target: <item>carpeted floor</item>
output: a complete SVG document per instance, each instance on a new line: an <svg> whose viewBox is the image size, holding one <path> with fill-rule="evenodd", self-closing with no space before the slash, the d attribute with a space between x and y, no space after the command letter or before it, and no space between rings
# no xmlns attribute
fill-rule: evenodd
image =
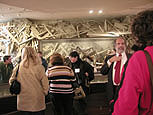
<svg viewBox="0 0 153 115"><path fill-rule="evenodd" d="M87 103L87 115L109 115L108 105L106 99L106 93L104 92L100 93L93 93L88 96ZM48 103L47 105L46 114L44 115L54 115L53 108L53 107L52 103Z"/></svg>
<svg viewBox="0 0 153 115"><path fill-rule="evenodd" d="M101 93L96 93L89 95L88 100L87 107L87 111L88 115L109 115L108 112L109 114L108 104L106 100L106 96L105 92Z"/></svg>
<svg viewBox="0 0 153 115"><path fill-rule="evenodd" d="M102 83L98 84L100 83L96 84L92 84L90 90L90 94L87 99L87 115L109 115L109 110L107 101L106 97L107 97L105 89L106 85L105 83L103 84L104 83L100 84ZM20 115L20 112L17 112L16 109L16 97L12 98L11 96L10 101L8 97L7 100L2 99L0 100L5 102L1 103L2 104L1 108L1 110L3 106L7 111L6 111L3 109L0 114L7 115ZM53 102L47 102L47 107L45 111L45 115L54 115L54 107L52 103ZM5 105L5 104L6 102L7 107L3 105ZM7 113L10 112L12 113Z"/></svg>
<svg viewBox="0 0 153 115"><path fill-rule="evenodd" d="M106 96L107 98L105 87L106 89L106 85L105 83L103 84L92 84L90 90L90 94L87 98L87 115L109 115L109 110L107 101ZM47 104L46 115L54 115L53 112L54 114L53 109L54 108L52 104L52 103L48 103L50 104Z"/></svg>

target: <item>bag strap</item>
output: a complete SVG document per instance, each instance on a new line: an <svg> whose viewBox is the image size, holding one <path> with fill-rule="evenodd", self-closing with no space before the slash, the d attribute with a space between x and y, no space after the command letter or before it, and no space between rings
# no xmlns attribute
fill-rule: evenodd
<svg viewBox="0 0 153 115"><path fill-rule="evenodd" d="M148 67L149 67L150 76L152 87L153 89L153 70L152 72L153 68L153 65L151 57L147 51L145 49L144 51L145 55L146 55Z"/></svg>
<svg viewBox="0 0 153 115"><path fill-rule="evenodd" d="M17 78L18 73L19 69L19 64L18 66L15 77Z"/></svg>
<svg viewBox="0 0 153 115"><path fill-rule="evenodd" d="M150 77L152 88L152 96L150 97L152 97L151 101L150 110L151 110L153 99L153 70L152 72L153 68L153 65L151 57L148 52L149 51L144 50L144 53L146 57L148 66L149 68Z"/></svg>

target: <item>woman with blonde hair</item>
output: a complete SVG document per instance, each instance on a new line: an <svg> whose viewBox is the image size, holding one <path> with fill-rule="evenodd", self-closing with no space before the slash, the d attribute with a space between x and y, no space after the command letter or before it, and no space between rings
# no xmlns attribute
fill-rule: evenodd
<svg viewBox="0 0 153 115"><path fill-rule="evenodd" d="M49 82L46 75L45 74L45 70L41 63L41 61L36 52L33 48L28 46L29 47L26 47L22 50L21 61L19 65L19 70L18 74L17 79L21 84L21 91L19 95L17 95L17 110L23 115L43 115L45 114L44 111L46 107L45 102L45 95L47 95L49 87ZM18 67L16 67L13 71L11 78L9 80L10 85L15 78L15 75Z"/></svg>

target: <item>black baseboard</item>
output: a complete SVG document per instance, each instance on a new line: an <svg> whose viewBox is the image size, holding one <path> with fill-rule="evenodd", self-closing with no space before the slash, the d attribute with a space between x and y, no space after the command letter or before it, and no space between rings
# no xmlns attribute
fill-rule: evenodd
<svg viewBox="0 0 153 115"><path fill-rule="evenodd" d="M14 111L18 110L17 109L16 104L17 106L17 97L15 96L8 96L10 97L6 97L0 98L0 114L3 114L8 113Z"/></svg>
<svg viewBox="0 0 153 115"><path fill-rule="evenodd" d="M11 97L6 97L0 98L0 115L3 114L9 113L17 111L17 97L15 96L9 96ZM95 84L91 84L90 87L90 94L99 93L105 93L106 87L106 83L93 83ZM47 96L46 98L46 103L50 102L49 101L49 99ZM16 114L20 112L18 112L14 114L13 113L10 115L18 115Z"/></svg>

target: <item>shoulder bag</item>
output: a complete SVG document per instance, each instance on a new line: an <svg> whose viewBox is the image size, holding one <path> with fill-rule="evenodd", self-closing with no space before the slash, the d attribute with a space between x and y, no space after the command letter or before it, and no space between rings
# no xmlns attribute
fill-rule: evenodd
<svg viewBox="0 0 153 115"><path fill-rule="evenodd" d="M81 99L86 97L86 96L83 89L81 85L75 89L74 90L74 99L76 100Z"/></svg>
<svg viewBox="0 0 153 115"><path fill-rule="evenodd" d="M77 100L81 99L86 97L86 95L81 85L79 85L77 81L73 83L72 82L72 86L74 90L74 99ZM78 75L76 75L76 76L79 80Z"/></svg>
<svg viewBox="0 0 153 115"><path fill-rule="evenodd" d="M144 53L146 57L149 70L150 75L150 79L152 87L152 94L151 98L152 96L151 102L152 102L150 106L150 110L149 113L151 111L153 100L153 70L152 72L153 68L153 65L151 57L148 52L149 51L144 50Z"/></svg>
<svg viewBox="0 0 153 115"><path fill-rule="evenodd" d="M15 81L14 79L12 83L10 86L9 90L12 95L14 94L17 95L20 93L21 89L21 84L20 83L17 79L18 72L19 70L19 66L18 66L15 77Z"/></svg>

